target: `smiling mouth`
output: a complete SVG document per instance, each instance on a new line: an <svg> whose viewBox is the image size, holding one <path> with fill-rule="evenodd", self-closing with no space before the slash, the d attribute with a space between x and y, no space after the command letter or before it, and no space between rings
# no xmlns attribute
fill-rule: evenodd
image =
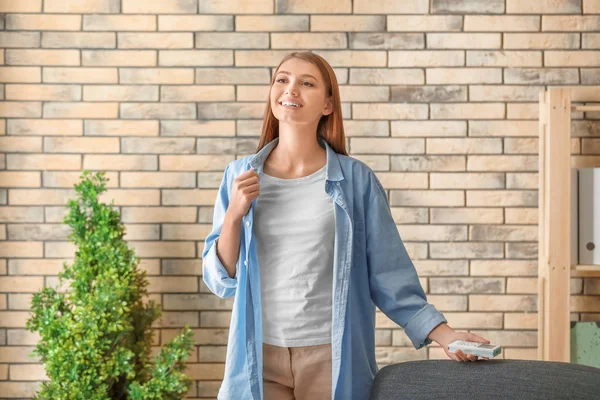
<svg viewBox="0 0 600 400"><path fill-rule="evenodd" d="M296 106L283 104L283 102L278 102L278 104L286 108L293 109L298 109L303 107L300 105Z"/></svg>

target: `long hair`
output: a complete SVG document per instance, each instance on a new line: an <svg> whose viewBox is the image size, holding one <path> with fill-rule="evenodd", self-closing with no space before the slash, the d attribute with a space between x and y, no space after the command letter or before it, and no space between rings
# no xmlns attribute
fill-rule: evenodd
<svg viewBox="0 0 600 400"><path fill-rule="evenodd" d="M293 52L286 55L279 64L275 70L271 78L271 88L273 85L278 71L281 65L286 61L292 58L298 58L312 63L318 67L324 79L328 95L332 97L333 112L328 115L323 115L320 120L317 127L317 137L322 137L336 153L347 155L345 138L341 108L341 103L337 79L333 70L329 63L323 57L311 52L306 51L304 52ZM273 114L270 101L270 90L269 92L263 122L261 135L258 146L257 152L271 141L279 136L279 122Z"/></svg>

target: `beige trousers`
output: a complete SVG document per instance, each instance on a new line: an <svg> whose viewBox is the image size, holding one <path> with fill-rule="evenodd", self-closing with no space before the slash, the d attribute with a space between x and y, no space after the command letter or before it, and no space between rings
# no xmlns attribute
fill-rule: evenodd
<svg viewBox="0 0 600 400"><path fill-rule="evenodd" d="M263 343L263 383L265 400L330 400L332 396L332 375L331 344L297 347L283 347L275 346Z"/></svg>

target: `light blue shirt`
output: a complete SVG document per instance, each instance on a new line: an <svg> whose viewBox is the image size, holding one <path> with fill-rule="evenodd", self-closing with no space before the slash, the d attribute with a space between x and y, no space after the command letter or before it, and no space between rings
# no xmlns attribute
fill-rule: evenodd
<svg viewBox="0 0 600 400"><path fill-rule="evenodd" d="M335 228L332 325L332 400L368 400L374 377L378 369L375 357L375 322L376 306L392 320L402 327L416 349L430 344L429 333L446 319L434 306L428 303L414 266L408 255L390 211L386 193L373 171L359 160L335 152L322 138L318 141L326 150L327 157L325 190L335 203ZM256 240L253 234L253 215L256 199L252 203L249 211L243 218L240 234L240 249L235 278L230 277L217 255L215 242L219 237L230 197L233 179L252 168L261 176L264 161L280 139L276 137L257 153L231 162L226 166L215 204L212 229L206 239L203 254L203 279L209 289L220 298L234 297L227 349L224 377L218 396L222 400L263 400L262 325L259 266L256 253Z"/></svg>

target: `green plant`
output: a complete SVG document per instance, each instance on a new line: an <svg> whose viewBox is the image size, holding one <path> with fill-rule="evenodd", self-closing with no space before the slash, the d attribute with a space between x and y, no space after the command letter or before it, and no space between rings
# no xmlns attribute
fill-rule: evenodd
<svg viewBox="0 0 600 400"><path fill-rule="evenodd" d="M68 201L69 212L63 221L73 229L68 238L78 247L72 266L63 263L64 269L59 275L59 284L70 280L70 289L64 292L47 286L34 295L32 301L32 315L26 325L28 330L39 333L41 338L33 352L44 364L49 381L45 381L34 399L71 400L130 399L182 399L189 389L191 381L183 371L189 353L193 347L193 333L187 324L182 333L162 348L158 356L151 362L152 324L161 316L161 307L152 301L143 303L143 297L148 297L146 271L138 269L139 260L123 239L125 230L118 211L114 209L114 201L109 205L98 202L98 196L105 191L105 172L91 174L85 169L80 183L75 185L77 199Z"/></svg>

